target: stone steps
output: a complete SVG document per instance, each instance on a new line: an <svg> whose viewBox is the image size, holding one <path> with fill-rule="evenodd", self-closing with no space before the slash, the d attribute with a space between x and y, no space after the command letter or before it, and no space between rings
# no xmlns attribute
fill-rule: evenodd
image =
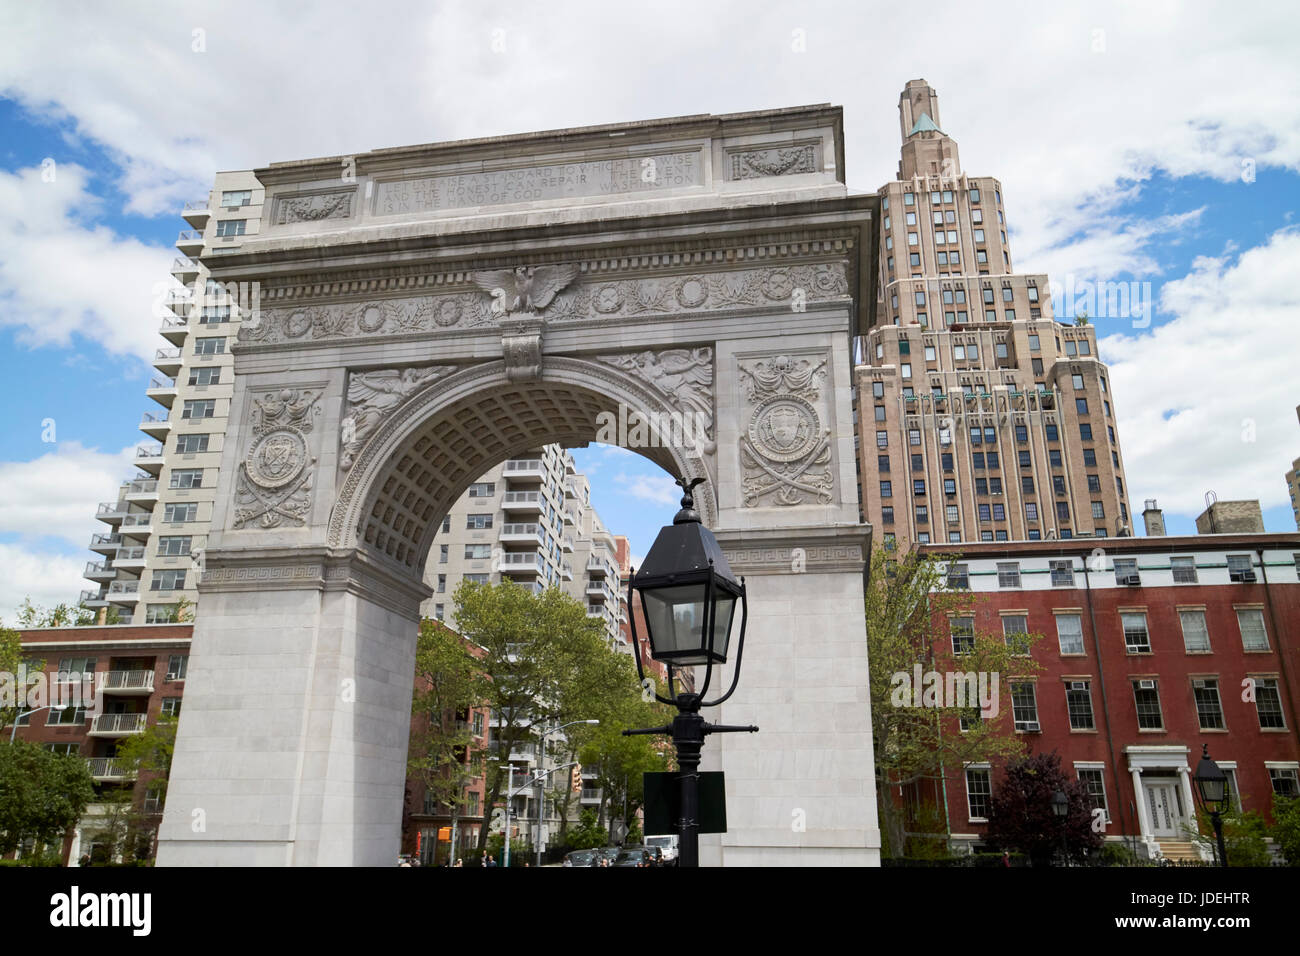
<svg viewBox="0 0 1300 956"><path fill-rule="evenodd" d="M1201 857L1195 844L1189 841L1183 841L1164 839L1158 839L1162 854L1165 858L1175 862L1190 861L1200 861Z"/></svg>

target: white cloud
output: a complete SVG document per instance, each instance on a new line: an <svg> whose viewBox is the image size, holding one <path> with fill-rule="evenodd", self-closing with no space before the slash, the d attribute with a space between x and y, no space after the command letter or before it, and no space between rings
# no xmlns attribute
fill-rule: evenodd
<svg viewBox="0 0 1300 956"><path fill-rule="evenodd" d="M1110 366L1119 436L1124 448L1132 503L1155 497L1166 511L1192 516L1204 509L1204 492L1214 490L1221 499L1259 498L1264 509L1287 503L1284 475L1300 446L1295 410L1300 397L1296 390L1300 351L1296 335L1296 315L1300 313L1300 294L1294 279L1300 272L1300 231L1293 228L1276 232L1265 245L1250 248L1236 259L1199 257L1188 275L1164 284L1159 311L1175 317L1147 334L1110 336L1099 341L1102 357Z"/></svg>
<svg viewBox="0 0 1300 956"><path fill-rule="evenodd" d="M100 202L89 190L88 173L74 164L57 164L53 181L44 181L39 166L0 174L0 307L0 324L18 328L18 340L25 345L72 345L74 332L97 342L110 352L149 358L162 343L157 333L160 321L155 301L166 287L175 285L167 271L175 252L114 233L111 229L87 221L99 211Z"/></svg>
<svg viewBox="0 0 1300 956"><path fill-rule="evenodd" d="M86 549L92 533L109 531L109 527L94 520L98 502L113 498L121 481L133 471L134 446L113 454L85 448L72 441L58 444L56 450L30 461L0 463L0 485L6 492L0 499L0 534L19 537L32 541L45 538L60 539L76 549ZM78 566L79 571L93 555L87 553Z"/></svg>
<svg viewBox="0 0 1300 956"><path fill-rule="evenodd" d="M81 577L87 559L51 553L36 553L30 549L0 542L0 566L4 566L5 572L0 578L0 622L14 627L18 610L26 597L39 607L50 608L61 603L76 605L81 591L93 589L94 585Z"/></svg>
<svg viewBox="0 0 1300 956"><path fill-rule="evenodd" d="M656 475L631 475L621 472L615 479L621 493L634 498L660 504L677 505L682 494L672 478L662 474Z"/></svg>

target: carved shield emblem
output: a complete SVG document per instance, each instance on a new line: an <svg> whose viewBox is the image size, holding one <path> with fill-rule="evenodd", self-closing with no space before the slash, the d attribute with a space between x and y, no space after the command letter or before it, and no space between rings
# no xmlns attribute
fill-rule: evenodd
<svg viewBox="0 0 1300 956"><path fill-rule="evenodd" d="M246 473L255 483L265 488L275 488L283 486L298 476L306 462L306 442L298 432L290 429L280 429L265 434L253 447L246 462Z"/></svg>
<svg viewBox="0 0 1300 956"><path fill-rule="evenodd" d="M807 455L818 442L820 421L816 411L807 401L789 396L769 398L755 410L749 426L749 438L754 448L767 459L777 461L793 461Z"/></svg>

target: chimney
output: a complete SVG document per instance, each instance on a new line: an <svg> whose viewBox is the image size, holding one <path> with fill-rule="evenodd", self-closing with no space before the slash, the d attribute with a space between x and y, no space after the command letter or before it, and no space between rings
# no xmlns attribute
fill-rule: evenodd
<svg viewBox="0 0 1300 956"><path fill-rule="evenodd" d="M1158 508L1156 499L1146 499L1144 508L1143 517L1146 537L1166 536L1166 532L1162 511Z"/></svg>

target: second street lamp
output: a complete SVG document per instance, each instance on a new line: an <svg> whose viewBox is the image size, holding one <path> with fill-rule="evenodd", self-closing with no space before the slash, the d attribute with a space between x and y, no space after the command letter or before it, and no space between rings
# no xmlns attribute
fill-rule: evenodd
<svg viewBox="0 0 1300 956"><path fill-rule="evenodd" d="M1208 744L1203 744L1203 755L1197 766L1194 778L1203 804L1210 815L1216 838L1220 866L1224 867L1228 866L1221 814L1230 808L1231 798L1226 775L1208 755Z"/></svg>
<svg viewBox="0 0 1300 956"><path fill-rule="evenodd" d="M738 682L747 620L747 601L744 580L737 582L715 537L702 523L693 501L692 490L705 479L676 480L683 491L680 508L671 525L661 529L641 568L628 579L628 607L639 680L646 687L632 593L640 592L651 658L667 665L668 697L655 693L658 701L675 706L678 712L670 726L623 731L624 734L670 734L677 754L680 801L677 826L680 842L678 866L697 867L699 858L699 763L704 738L711 733L759 731L756 726L731 726L708 724L699 713L701 708L720 705L734 693ZM733 678L729 690L716 700L704 701L715 665L726 665L737 603L742 611ZM699 692L676 691L673 668L700 665L706 668Z"/></svg>
<svg viewBox="0 0 1300 956"><path fill-rule="evenodd" d="M1069 810L1069 800L1067 794L1062 790L1056 790L1053 794L1050 801L1054 815L1061 823L1061 833L1062 865L1068 865L1069 858L1066 837L1065 819Z"/></svg>

